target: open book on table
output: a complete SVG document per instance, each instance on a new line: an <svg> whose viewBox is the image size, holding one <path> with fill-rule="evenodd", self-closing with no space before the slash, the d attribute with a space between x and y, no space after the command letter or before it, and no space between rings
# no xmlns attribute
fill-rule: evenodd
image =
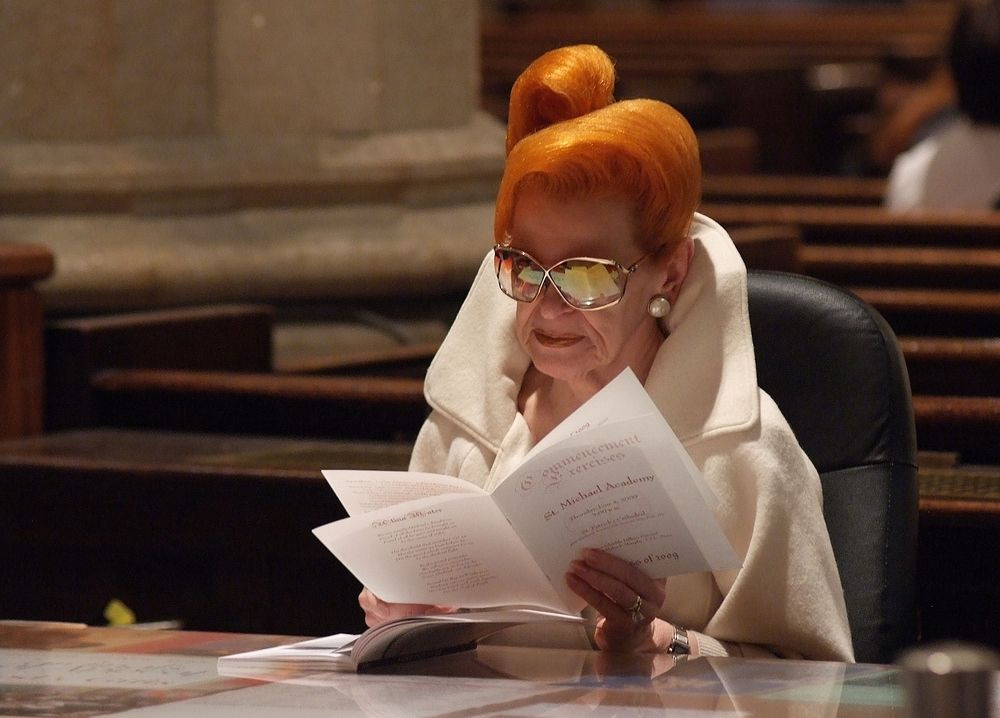
<svg viewBox="0 0 1000 718"><path fill-rule="evenodd" d="M475 647L478 641L506 628L531 624L584 624L582 616L528 607L509 607L495 610L476 610L400 618L369 629L360 635L340 634L221 657L218 662L219 673L224 676L277 678L284 679L329 671L351 671L403 661L435 656Z"/></svg>
<svg viewBox="0 0 1000 718"><path fill-rule="evenodd" d="M540 441L515 470L490 492L450 476L410 472L338 470L322 472L350 516L315 529L314 533L355 576L381 599L393 603L418 603L473 609L504 609L489 619L476 611L405 619L397 624L368 630L354 647L354 663L403 655L399 635L422 630L419 640L405 642L410 649L442 650L451 638L434 639L430 634L454 632L466 645L499 626L530 621L578 621L585 602L569 590L562 576L585 547L599 548L635 564L653 578L738 567L740 562L712 512L717 500L693 462L632 371L627 369ZM368 634L394 637L387 643ZM454 623L475 620L459 630Z"/></svg>

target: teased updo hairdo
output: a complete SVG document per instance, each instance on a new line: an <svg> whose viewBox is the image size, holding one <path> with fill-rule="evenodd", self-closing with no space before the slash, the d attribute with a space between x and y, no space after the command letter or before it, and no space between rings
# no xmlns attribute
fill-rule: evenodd
<svg viewBox="0 0 1000 718"><path fill-rule="evenodd" d="M538 58L520 76L512 87L507 133L507 161L497 200L494 233L498 245L509 230L517 198L523 189L539 190L555 197L593 197L622 193L633 201L637 245L644 251L676 249L686 235L701 194L701 167L695 134L683 116L667 104L652 100L613 101L615 70L610 58L594 45L578 45L553 50Z"/></svg>

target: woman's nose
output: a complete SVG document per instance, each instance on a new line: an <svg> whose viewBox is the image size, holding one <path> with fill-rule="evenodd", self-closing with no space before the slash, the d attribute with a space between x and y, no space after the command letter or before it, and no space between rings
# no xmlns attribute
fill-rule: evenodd
<svg viewBox="0 0 1000 718"><path fill-rule="evenodd" d="M550 279L546 279L543 284L540 290L540 296L536 299L540 304L540 311L545 318L553 318L574 310L563 298L552 284Z"/></svg>

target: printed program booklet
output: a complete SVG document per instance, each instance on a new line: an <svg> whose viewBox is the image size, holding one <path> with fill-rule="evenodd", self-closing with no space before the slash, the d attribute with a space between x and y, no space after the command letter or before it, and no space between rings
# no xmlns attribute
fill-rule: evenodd
<svg viewBox="0 0 1000 718"><path fill-rule="evenodd" d="M712 512L717 500L678 439L631 370L626 370L540 441L515 470L489 493L462 479L418 472L338 470L322 472L350 516L314 529L314 533L361 583L384 601L502 611L492 617L505 625L518 622L517 611L526 611L523 622L546 620L578 621L585 602L569 590L563 578L571 561L586 548L599 548L632 563L656 579L692 572L738 568L740 562ZM474 618L476 611L411 618L369 630L353 646L354 665L402 655L392 641L366 640L366 634L379 630L383 636L419 630L476 634L463 645L489 631L484 613L474 629L457 630L453 623ZM433 645L427 633L416 644Z"/></svg>

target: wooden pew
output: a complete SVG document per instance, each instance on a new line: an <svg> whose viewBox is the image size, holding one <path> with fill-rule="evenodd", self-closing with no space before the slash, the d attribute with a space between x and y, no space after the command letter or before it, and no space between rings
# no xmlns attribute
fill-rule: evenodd
<svg viewBox="0 0 1000 718"><path fill-rule="evenodd" d="M703 180L703 200L707 205L726 204L771 204L846 205L879 206L885 194L886 182L880 178L826 176L818 175L771 175L754 173L742 174L713 174L707 168Z"/></svg>
<svg viewBox="0 0 1000 718"><path fill-rule="evenodd" d="M788 225L761 225L737 227L730 231L730 235L746 265L750 269L772 270L796 273L801 271L800 255L802 242L801 231L796 227Z"/></svg>
<svg viewBox="0 0 1000 718"><path fill-rule="evenodd" d="M899 340L905 359L913 393L919 395L1000 397L1000 337L942 337L900 336Z"/></svg>
<svg viewBox="0 0 1000 718"><path fill-rule="evenodd" d="M728 229L748 225L791 225L801 228L804 245L920 246L939 247L995 247L1000 239L1000 212L967 213L942 211L913 213L894 213L879 207L822 205L720 203L704 202L699 211L711 217Z"/></svg>
<svg viewBox="0 0 1000 718"><path fill-rule="evenodd" d="M262 305L223 305L85 318L60 319L49 323L49 402L47 419L49 430L101 426L203 432L411 442L429 411L422 393L423 373L431 355L431 347L407 347L393 357L356 355L349 360L316 360L274 370L272 353L273 309ZM385 376L373 376L376 365Z"/></svg>
<svg viewBox="0 0 1000 718"><path fill-rule="evenodd" d="M60 427L34 439L0 443L0 553L10 558L4 564L5 591L0 591L0 614L32 619L100 622L102 608L112 597L123 600L144 620L181 620L187 628L312 635L363 630L357 582L311 535L312 528L345 515L320 473L322 468L406 469L414 436L428 413L420 377L392 375L415 371L431 357L431 347L408 347L392 352L274 366L272 340L276 312L267 305L227 305L53 320L48 325L52 422ZM377 366L386 376L364 376Z"/></svg>
<svg viewBox="0 0 1000 718"><path fill-rule="evenodd" d="M96 425L98 420L93 378L101 372L110 369L169 369L268 373L272 367L272 333L274 321L274 309L265 305L216 305L87 317L55 319L47 323L46 331L47 397L46 426L49 431Z"/></svg>
<svg viewBox="0 0 1000 718"><path fill-rule="evenodd" d="M918 446L924 450L941 450L957 452L963 464L1000 465L1000 448L996 439L1000 434L1000 397L990 396L926 396L914 395L913 400Z"/></svg>
<svg viewBox="0 0 1000 718"><path fill-rule="evenodd" d="M296 374L349 375L371 377L405 377L423 379L430 362L440 346L436 341L396 347L390 350L366 351L343 355L318 356L302 359L285 360L275 365L275 371L280 374Z"/></svg>
<svg viewBox="0 0 1000 718"><path fill-rule="evenodd" d="M1000 248L950 246L946 244L935 246L875 246L859 244L804 245L799 251L802 270L807 274L844 285L869 287L880 286L919 288L1000 289ZM1000 232L995 239L1000 246Z"/></svg>
<svg viewBox="0 0 1000 718"><path fill-rule="evenodd" d="M1000 336L1000 250L980 247L920 246L804 245L799 252L801 272L848 287L882 312L897 333L954 336Z"/></svg>
<svg viewBox="0 0 1000 718"><path fill-rule="evenodd" d="M102 612L109 599L118 598L135 611L139 621L179 620L188 629L303 635L363 631L363 617L356 599L361 586L312 534L311 529L347 515L319 471L325 468L406 469L411 446L405 445L96 428L52 433L37 437L0 442L0 555L4 556L0 616L103 624Z"/></svg>
<svg viewBox="0 0 1000 718"><path fill-rule="evenodd" d="M921 449L949 452L956 455L956 460L964 464L1000 466L1000 443L996 439L1000 432L1000 337L953 337L901 336L899 340L906 362L912 389L918 444Z"/></svg>
<svg viewBox="0 0 1000 718"><path fill-rule="evenodd" d="M348 376L315 376L266 373L139 369L108 369L91 377L95 425L167 430L374 441L413 442L429 410L423 395L423 378Z"/></svg>
<svg viewBox="0 0 1000 718"><path fill-rule="evenodd" d="M938 215L914 218L891 217L879 209L831 207L746 207L755 200L739 197L740 206L704 209L712 217L737 224L730 231L785 220L804 236L799 255L803 272L847 285L882 312L897 331L910 375L919 448L953 455L955 464L944 468L921 468L920 532L918 570L922 631L924 640L959 639L1000 646L1000 622L993 607L1000 601L1000 573L991 552L980 550L996 543L1000 534L1000 345L1000 258L995 248L1000 242L1000 230L995 216L960 218ZM931 331L940 336L920 336Z"/></svg>
<svg viewBox="0 0 1000 718"><path fill-rule="evenodd" d="M481 50L484 85L510 86L524 67L545 51L567 44L595 43L614 57L618 74L624 81L670 77L696 72L770 68L778 61L798 67L849 60L878 60L892 41L906 41L909 47L937 50L944 46L955 10L932 2L907 5L866 6L860 9L842 5L784 6L779 13L772 8L745 5L726 7L724 12L708 4L662 4L637 4L622 8L598 5L569 9L537 9L514 13L485 12L481 19Z"/></svg>
<svg viewBox="0 0 1000 718"><path fill-rule="evenodd" d="M699 147L699 153L702 171L721 177L744 176L759 170L760 162L760 142L756 132L747 128L729 127L706 130L700 130L696 133Z"/></svg>
<svg viewBox="0 0 1000 718"><path fill-rule="evenodd" d="M51 274L54 268L54 257L46 248L32 246L0 244L0 439L40 434L44 426L44 339L43 332L44 312L43 299L33 285Z"/></svg>
<svg viewBox="0 0 1000 718"><path fill-rule="evenodd" d="M951 460L939 464L921 465L918 477L920 484L920 520L918 536L918 578L922 641L961 640L1000 647L1000 618L996 611L1000 595L1000 567L989 547L996 546L1000 540L1000 469L996 466L962 466Z"/></svg>
<svg viewBox="0 0 1000 718"><path fill-rule="evenodd" d="M483 107L504 120L512 82L530 62L549 49L576 43L597 43L616 60L618 97L651 97L669 102L686 115L696 129L721 126L750 128L760 139L760 169L770 172L831 172L830 157L849 139L838 120L872 108L875 84L855 92L820 92L810 84L810 69L829 64L862 64L876 69L886 47L904 44L922 55L932 56L945 46L954 13L951 3L919 3L853 6L842 4L783 5L780 9L750 4L722 7L696 3L631 3L617 8L608 3L557 9L527 8L517 13L483 12L480 37Z"/></svg>
<svg viewBox="0 0 1000 718"><path fill-rule="evenodd" d="M703 205L703 211L737 234L749 227L765 227L784 222L802 233L798 254L801 272L845 286L878 310L902 340L902 345L911 375L918 443L922 450L955 451L964 463L1000 464L1000 342L1000 212L973 213L927 212L908 214L891 213L879 207L832 205L755 204L741 203Z"/></svg>
<svg viewBox="0 0 1000 718"><path fill-rule="evenodd" d="M403 441L368 444L331 442L234 437L217 433L230 421L251 411L235 402L237 396L257 404L274 401L264 413L271 420L253 431L284 425L295 402L316 401L302 412L306 436L325 422L324 414L339 413L358 423L358 406L370 400L386 409L394 400L419 409L411 418L417 427L425 410L418 376L435 350L434 344L344 359L332 357L274 368L257 358L257 371L161 368L118 368L101 365L90 378L91 403L100 417L110 401L127 420L126 407L146 403L143 415L171 416L186 433L165 433L105 428L52 434L30 444L0 445L0 470L4 476L0 499L0 550L18 559L5 568L16 585L34 588L8 592L0 613L32 617L31 610L47 612L37 617L91 621L109 597L121 597L148 619L181 618L189 628L314 634L360 629L356 604L357 584L308 535L309 528L339 516L340 509L318 474L320 467L404 468L410 445ZM997 404L974 397L916 398L915 405L922 444L925 426L955 426L967 438L969 417L996 431ZM909 362L919 356L930 365L958 353L987 362L996 359L997 349L982 339L979 344L936 344L920 337L902 342ZM946 637L957 635L933 603L941 599L944 581L927 581L927 568L921 573L927 635ZM103 325L95 320L75 329L80 346L100 346L99 329L114 330L134 344L142 333L120 317ZM204 425L213 435L191 434L192 395L227 409ZM794 228L749 227L736 235L742 252L756 239L799 240ZM938 555L923 539L934 531L923 527L934 504L922 501L922 562L935 566ZM941 540L955 543L954 532L948 529ZM220 335L207 332L199 335L205 342ZM375 367L389 376L368 377ZM131 355L119 346L119 357ZM200 318L211 322L213 311Z"/></svg>
<svg viewBox="0 0 1000 718"><path fill-rule="evenodd" d="M881 312L897 334L908 334L938 336L1000 336L1000 292L993 291L855 287L849 287L852 291Z"/></svg>
<svg viewBox="0 0 1000 718"><path fill-rule="evenodd" d="M883 313L897 334L959 336L1000 336L1000 250L996 249L1000 236L1000 211L971 214L953 212L893 213L879 207L831 205L755 204L705 204L700 209L732 232L744 227L786 225L801 231L800 271L848 287Z"/></svg>

